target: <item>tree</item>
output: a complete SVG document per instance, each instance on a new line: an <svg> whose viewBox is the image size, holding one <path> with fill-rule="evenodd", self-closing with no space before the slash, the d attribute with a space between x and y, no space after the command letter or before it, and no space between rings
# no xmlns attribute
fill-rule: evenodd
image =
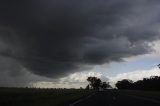
<svg viewBox="0 0 160 106"><path fill-rule="evenodd" d="M133 84L133 81L131 80L125 79L121 81L119 81L116 83L116 87L119 89L131 89Z"/></svg>
<svg viewBox="0 0 160 106"><path fill-rule="evenodd" d="M90 85L93 89L98 90L100 88L101 84L101 80L99 78L95 77L88 77L87 80L90 84Z"/></svg>
<svg viewBox="0 0 160 106"><path fill-rule="evenodd" d="M110 82L104 82L101 84L101 88L104 89L111 88L110 84L108 83Z"/></svg>
<svg viewBox="0 0 160 106"><path fill-rule="evenodd" d="M160 70L160 64L157 65Z"/></svg>

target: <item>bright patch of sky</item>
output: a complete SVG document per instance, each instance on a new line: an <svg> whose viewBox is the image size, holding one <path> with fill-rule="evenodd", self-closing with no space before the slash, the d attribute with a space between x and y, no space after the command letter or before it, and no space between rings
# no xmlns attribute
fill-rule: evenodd
<svg viewBox="0 0 160 106"><path fill-rule="evenodd" d="M125 58L123 62L113 62L109 64L107 64L100 66L95 66L92 71L97 72L99 72L106 76L114 76L121 73L132 72L133 72L137 70L149 70L155 67L157 67L157 66L160 62L160 49L159 51L160 46L158 45L160 45L160 41L157 41L152 43L153 45L153 52L149 54L141 55L128 58Z"/></svg>

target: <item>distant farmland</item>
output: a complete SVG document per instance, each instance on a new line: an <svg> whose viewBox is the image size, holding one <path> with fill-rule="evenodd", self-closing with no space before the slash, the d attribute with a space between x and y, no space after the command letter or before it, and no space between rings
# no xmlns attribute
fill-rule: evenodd
<svg viewBox="0 0 160 106"><path fill-rule="evenodd" d="M0 88L0 106L64 106L69 104L82 97L89 95L92 91L76 89L46 89L22 88Z"/></svg>

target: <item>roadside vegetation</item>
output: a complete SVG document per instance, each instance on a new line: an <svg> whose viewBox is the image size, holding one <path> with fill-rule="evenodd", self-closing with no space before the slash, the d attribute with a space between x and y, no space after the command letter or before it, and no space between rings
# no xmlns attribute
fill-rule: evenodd
<svg viewBox="0 0 160 106"><path fill-rule="evenodd" d="M124 79L120 81L119 81L115 84L117 88L118 88L120 92L125 94L132 95L140 97L148 98L158 100L160 101L160 77L158 76L152 76L149 78L143 78L143 80L139 80L135 82L132 82L134 81L128 79Z"/></svg>
<svg viewBox="0 0 160 106"><path fill-rule="evenodd" d="M74 89L47 89L29 88L0 88L0 106L65 106L81 98L82 97L86 96L92 93L93 92L92 90Z"/></svg>
<svg viewBox="0 0 160 106"><path fill-rule="evenodd" d="M121 90L120 93L127 94L127 95L131 95L135 96L142 97L150 99L152 99L160 101L160 91L145 91L131 90Z"/></svg>

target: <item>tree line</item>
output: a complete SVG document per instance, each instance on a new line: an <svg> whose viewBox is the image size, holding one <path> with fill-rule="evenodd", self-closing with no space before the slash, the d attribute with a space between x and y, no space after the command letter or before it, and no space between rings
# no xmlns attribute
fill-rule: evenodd
<svg viewBox="0 0 160 106"><path fill-rule="evenodd" d="M159 90L160 92L160 76L152 76L148 78L144 78L141 80L139 80L135 82L129 79L124 79L120 81L116 81L118 82L114 85L119 89L123 89L134 90ZM96 90L103 89L111 89L112 87L109 82L102 82L100 78L94 77L88 77L87 80L89 83L86 88L87 89L92 89Z"/></svg>
<svg viewBox="0 0 160 106"><path fill-rule="evenodd" d="M149 78L143 78L143 80L139 80L135 82L133 82L133 81L128 79L124 79L120 81L119 81L114 85L119 89L123 89L138 90L160 90L160 77L158 76L152 76Z"/></svg>

